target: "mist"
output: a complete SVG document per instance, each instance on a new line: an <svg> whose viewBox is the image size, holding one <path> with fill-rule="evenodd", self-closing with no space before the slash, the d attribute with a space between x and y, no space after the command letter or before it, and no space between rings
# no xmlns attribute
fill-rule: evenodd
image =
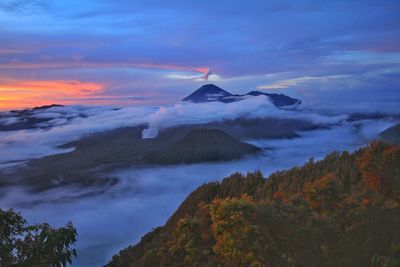
<svg viewBox="0 0 400 267"><path fill-rule="evenodd" d="M308 112L304 111L300 112L295 109L280 109L274 106L268 97L264 95L248 97L241 101L229 103L214 102L198 103L179 103L169 107L162 107L149 116L149 127L143 131L143 138L152 138L156 137L160 129L166 128L183 124L204 123L214 121L230 120L238 118L246 118L250 119L259 118L303 119L318 124L330 124L339 122L347 119L348 115L335 115L327 116L319 114L316 112Z"/></svg>
<svg viewBox="0 0 400 267"><path fill-rule="evenodd" d="M349 116L344 114L334 115L322 115L315 111L283 110L275 107L266 96L249 97L243 101L226 104L218 102L198 103L180 103L167 107L126 107L122 108L73 106L57 107L35 111L29 117L36 118L51 118L34 126L37 128L12 131L0 131L0 150L4 156L0 158L0 168L12 166L22 161L54 154L68 152L72 149L60 149L58 146L81 138L86 135L122 127L135 126L142 124L149 125L143 132L143 138L155 138L161 129L184 124L190 124L203 123L241 118L265 118L300 119L310 121L316 124L333 124L345 121ZM6 112L0 114L0 123L7 124L24 119L13 113Z"/></svg>
<svg viewBox="0 0 400 267"><path fill-rule="evenodd" d="M142 124L147 122L147 117L154 111L154 107L127 107L118 109L109 107L92 107L70 106L68 107L59 107L35 112L34 116L39 118L51 116L52 120L45 122L47 128L38 128L13 131L0 131L0 150L5 157L0 158L0 165L6 166L7 163L26 160L53 154L61 153L71 151L57 148L57 146L79 139L85 135L97 132L114 129L120 127L125 127ZM68 115L70 118L67 123L60 125L60 122L65 120Z"/></svg>
<svg viewBox="0 0 400 267"><path fill-rule="evenodd" d="M275 171L302 165L311 157L319 160L332 151L353 150L357 149L376 137L380 132L396 123L394 120L364 120L355 122L344 121L325 129L303 132L298 132L300 138L288 139L246 140L264 149L260 154L235 161L227 162L168 166L153 166L145 168L134 167L118 170L103 175L116 177L120 180L118 184L105 191L94 188L65 187L53 189L39 194L30 193L19 186L4 189L0 192L1 200L1 208L14 208L21 212L31 223L47 222L56 227L62 226L69 220L73 222L78 232L78 258L73 261L73 266L100 266L106 263L116 253L121 249L140 240L141 236L155 227L163 225L189 193L198 186L206 182L219 180L237 171L245 173L249 171L260 170L267 176ZM62 135L72 134L74 130L67 131L58 129ZM100 129L94 121L90 129ZM87 129L81 129L79 133L85 132ZM54 137L53 142L61 141Z"/></svg>

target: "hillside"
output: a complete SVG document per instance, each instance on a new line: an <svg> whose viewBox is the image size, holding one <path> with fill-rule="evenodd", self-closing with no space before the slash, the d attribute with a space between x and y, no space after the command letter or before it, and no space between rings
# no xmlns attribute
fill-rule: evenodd
<svg viewBox="0 0 400 267"><path fill-rule="evenodd" d="M347 152L334 152L318 162L311 160L303 166L272 174L267 180L258 172L245 175L237 173L219 182L205 184L190 194L164 226L160 227L145 235L137 245L128 247L115 256L107 266L111 267L124 266L330 266L400 266L400 233L398 229L400 222L400 151L398 146L375 142L351 154Z"/></svg>
<svg viewBox="0 0 400 267"><path fill-rule="evenodd" d="M387 129L381 133L379 137L383 140L394 144L400 145L400 124L397 124Z"/></svg>
<svg viewBox="0 0 400 267"><path fill-rule="evenodd" d="M214 161L225 161L238 159L248 154L252 154L258 152L259 148L249 144L240 141L220 130L216 129L209 129L201 128L192 130L182 138L176 142L160 150L148 154L144 159L146 163L165 164L173 164L190 163Z"/></svg>

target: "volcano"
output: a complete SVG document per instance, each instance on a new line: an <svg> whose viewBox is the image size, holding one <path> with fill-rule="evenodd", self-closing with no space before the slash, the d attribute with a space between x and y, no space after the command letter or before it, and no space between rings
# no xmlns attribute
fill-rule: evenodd
<svg viewBox="0 0 400 267"><path fill-rule="evenodd" d="M196 103L215 102L230 103L240 101L246 98L251 97L263 95L268 97L272 104L279 108L290 106L294 106L302 103L299 99L292 98L283 94L273 94L265 93L257 91L252 91L248 93L243 95L237 94L233 94L213 84L207 84L202 86L198 89L183 99L181 101Z"/></svg>
<svg viewBox="0 0 400 267"><path fill-rule="evenodd" d="M242 158L244 155L258 153L260 149L252 145L240 141L220 130L216 129L206 129L193 129L182 138L176 142L158 151L152 152L145 157L145 162L153 164L170 164L193 163L200 162L223 161L227 161Z"/></svg>

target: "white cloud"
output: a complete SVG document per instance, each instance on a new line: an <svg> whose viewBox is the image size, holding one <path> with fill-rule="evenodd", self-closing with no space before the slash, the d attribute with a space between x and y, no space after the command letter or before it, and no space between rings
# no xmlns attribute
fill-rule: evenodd
<svg viewBox="0 0 400 267"><path fill-rule="evenodd" d="M86 134L108 130L116 128L141 124L147 122L147 118L155 109L151 107L129 107L116 110L109 107L93 107L70 106L68 107L58 108L63 111L57 118L56 113L51 113L52 120L41 126L53 126L49 129L34 129L14 131L0 131L0 150L2 155L7 156L0 158L0 163L3 163L28 159L63 152L63 150L56 148L56 146L78 139ZM84 112L85 117L75 117L69 121L65 121L65 114L74 114ZM42 113L47 115L44 116L49 118L49 111L43 109ZM37 111L36 117L41 112Z"/></svg>
<svg viewBox="0 0 400 267"><path fill-rule="evenodd" d="M339 79L344 78L349 76L347 75L330 75L328 76L323 76L319 77L311 76L307 76L289 79L281 80L275 82L270 84L262 85L261 85L256 88L261 89L284 89L295 86L299 84L315 81L326 81L334 79Z"/></svg>
<svg viewBox="0 0 400 267"><path fill-rule="evenodd" d="M334 116L319 115L315 112L288 110L279 110L270 102L266 96L257 97L249 97L241 101L227 104L216 102L211 102L198 104L192 103L180 103L172 106L156 108L152 107L125 107L117 110L109 107L92 107L74 106L60 107L44 110L35 111L34 117L40 118L51 118L51 120L40 125L48 129L36 129L0 132L0 147L1 153L7 156L0 159L1 165L9 162L23 160L63 152L57 146L80 138L86 134L142 124L148 124L148 128L143 133L143 137L147 138L156 137L160 129L178 125L202 123L240 118L265 118L269 117L280 118L304 119L319 124L325 124L341 122L348 117L344 115Z"/></svg>
<svg viewBox="0 0 400 267"><path fill-rule="evenodd" d="M170 107L162 107L156 112L149 116L149 127L143 131L143 138L151 138L156 137L160 129L176 125L183 124L203 123L213 121L219 121L225 119L233 119L241 117L261 117L266 115L268 111L273 112L277 109L268 99L266 96L261 96L257 97L250 97L242 101L226 104L218 102L196 103L180 103Z"/></svg>
<svg viewBox="0 0 400 267"><path fill-rule="evenodd" d="M237 171L244 173L260 169L267 176L273 172L302 165L311 157L318 159L335 150L355 150L376 136L381 130L394 124L392 122L380 120L381 121L368 121L350 122L327 129L299 133L301 137L292 139L258 140L253 143L268 150L258 155L231 162L211 163L140 168L134 167L116 171L108 175L120 178L120 183L96 195L101 188L92 187L88 188L64 187L57 188L37 194L24 190L20 187L8 188L0 194L0 203L3 208L15 208L19 211L31 222L47 222L58 227L71 220L78 231L78 258L74 260L74 265L81 266L97 266L104 265L116 253L121 249L138 241L147 232L158 226L163 225L188 194L203 183L219 180ZM89 197L79 197L83 195L89 195Z"/></svg>
<svg viewBox="0 0 400 267"><path fill-rule="evenodd" d="M287 118L308 120L317 124L336 123L346 119L347 115L331 116L321 115L313 112L289 110L282 110L275 107L269 100L267 96L261 95L256 97L248 97L241 101L230 103L229 104L217 102L198 103L180 103L170 107L163 107L149 116L149 127L143 131L143 138L152 138L156 137L160 129L183 124L189 124L202 123L240 118Z"/></svg>

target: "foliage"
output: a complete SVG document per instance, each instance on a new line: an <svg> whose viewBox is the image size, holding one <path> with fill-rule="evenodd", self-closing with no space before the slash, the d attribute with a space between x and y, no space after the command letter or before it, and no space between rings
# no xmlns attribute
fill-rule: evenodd
<svg viewBox="0 0 400 267"><path fill-rule="evenodd" d="M236 198L216 199L211 203L209 212L211 219L211 231L215 239L215 243L212 248L213 251L216 255L216 261L222 265L229 266L257 266L261 265L260 260L262 260L261 255L257 251L257 227L255 224L255 204L248 195L244 195L240 198Z"/></svg>
<svg viewBox="0 0 400 267"><path fill-rule="evenodd" d="M148 234L135 246L127 248L114 257L108 266L308 266L346 267L351 266L391 267L400 266L400 164L400 154L399 147L383 143L374 142L366 147L351 154L347 152L334 152L321 161L311 160L302 167L272 174L267 180L258 172L245 175L236 173L219 183L211 183L201 186L188 196L165 226Z"/></svg>
<svg viewBox="0 0 400 267"><path fill-rule="evenodd" d="M72 257L76 256L76 250L72 247L76 241L77 232L70 221L65 227L57 229L52 228L48 224L28 225L25 219L18 213L11 209L6 211L0 210L0 266L47 266L56 267L65 266L72 261Z"/></svg>

